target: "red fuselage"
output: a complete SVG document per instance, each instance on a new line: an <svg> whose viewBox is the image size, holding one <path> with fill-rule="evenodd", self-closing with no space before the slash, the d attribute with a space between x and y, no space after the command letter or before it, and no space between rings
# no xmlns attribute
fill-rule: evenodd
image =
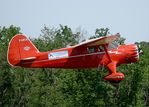
<svg viewBox="0 0 149 107"><path fill-rule="evenodd" d="M45 52L40 52L36 54L36 59L32 60L23 60L21 64L20 62L20 66L25 67L37 67L58 68L93 68L97 67L101 65L106 65L110 62L109 61L108 57L104 50L100 50L98 45L93 47L81 47L76 49L73 47L68 48L64 48L56 50ZM110 56L112 60L117 62L118 65L121 64L133 62L137 62L139 59L137 46L134 44L130 45L121 45L115 49L108 49L109 56ZM92 51L89 51L89 48L91 48Z"/></svg>

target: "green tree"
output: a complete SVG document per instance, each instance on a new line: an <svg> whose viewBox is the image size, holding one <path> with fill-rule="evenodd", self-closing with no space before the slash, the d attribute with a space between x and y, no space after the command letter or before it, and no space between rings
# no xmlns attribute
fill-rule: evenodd
<svg viewBox="0 0 149 107"><path fill-rule="evenodd" d="M60 88L62 84L61 75L63 75L65 71L69 72L71 70L57 69L50 69L46 68L44 69L36 69L36 72L38 72L37 77L39 78L36 78L38 82L37 83L36 87L38 90L32 93L32 96L37 96L36 100L33 101L33 106L37 105L44 106L67 106L70 104L64 100L64 93L62 93L61 88ZM44 27L42 30L42 33L39 38L33 39L32 40L34 43L38 48L41 51L53 50L54 49L61 48L78 43L79 32L75 33L72 32L71 28L68 28L70 27L60 25L60 27L56 29L54 28L49 28L45 26ZM34 87L33 88L34 90Z"/></svg>
<svg viewBox="0 0 149 107"><path fill-rule="evenodd" d="M137 43L140 44L143 51L143 53L140 57L140 61L134 64L122 65L118 67L118 71L122 71L125 75L125 79L120 84L119 89L116 88L108 82L103 80L103 77L109 72L105 69L101 69L100 72L95 69L60 69L42 68L34 69L36 68L31 68L11 67L7 62L7 50L8 44L11 38L16 34L20 33L20 28L12 26L8 27L9 28L3 27L0 28L0 90L0 106L5 107L10 107L8 106L17 107L36 107L40 106L45 107L103 107L145 107L149 107L149 72L148 74L149 66L149 59L148 61L149 53L149 43L145 42ZM42 34L37 38L31 39L40 51L44 51L51 50L77 44L80 40L81 32L74 32L67 26L63 26L61 24L59 28L49 28L45 26L42 30ZM107 28L98 29L95 30L95 35L89 38L95 38L105 36L110 34L109 29ZM121 37L117 42L120 44L124 44L125 39Z"/></svg>
<svg viewBox="0 0 149 107"><path fill-rule="evenodd" d="M13 100L15 95L14 94L15 89L14 89L13 85L14 77L13 72L11 72L11 67L8 65L7 60L7 50L8 44L10 40L15 34L20 33L20 28L12 26L8 27L10 28L2 27L0 29L0 106L8 106L12 104L13 104Z"/></svg>

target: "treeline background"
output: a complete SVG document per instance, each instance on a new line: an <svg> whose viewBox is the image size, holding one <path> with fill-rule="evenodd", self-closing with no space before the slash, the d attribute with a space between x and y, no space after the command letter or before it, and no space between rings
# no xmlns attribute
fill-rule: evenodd
<svg viewBox="0 0 149 107"><path fill-rule="evenodd" d="M7 59L7 50L10 39L16 34L21 33L19 27L12 26L8 27L0 27L0 107L149 107L149 42L142 42L138 43L143 51L143 53L140 57L140 61L136 63L125 65L119 66L117 69L125 74L125 79L121 82L117 88L108 82L101 79L109 72L105 69L101 70L101 72L97 71L97 69L63 69L41 68L32 69L30 68L12 67L8 64ZM46 51L59 48L65 47L69 45L74 45L85 39L83 33L81 30L77 32L73 32L72 29L67 26L61 26L58 28L44 27L41 31L41 35L37 38L30 38L31 40L36 46L40 51ZM94 35L89 38L94 38L104 36L110 34L109 29L105 28L97 28ZM126 38L121 38L118 42L121 44L123 44Z"/></svg>

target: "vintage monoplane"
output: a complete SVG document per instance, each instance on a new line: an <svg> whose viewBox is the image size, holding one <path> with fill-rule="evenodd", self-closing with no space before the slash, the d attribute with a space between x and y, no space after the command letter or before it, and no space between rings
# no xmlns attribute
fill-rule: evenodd
<svg viewBox="0 0 149 107"><path fill-rule="evenodd" d="M119 82L124 79L124 74L116 71L116 69L117 65L130 63L139 61L139 55L138 48L136 44L124 45L115 45L113 42L119 38L119 34L92 39L81 43L80 44L68 47L45 52L40 52L26 36L22 34L16 34L11 40L9 44L8 51L7 60L8 58L8 63L13 66L18 66L32 68L67 68L74 69L74 68L78 69L85 68L95 68L97 67L104 66L109 70L109 74L104 77L105 80L112 82Z"/></svg>

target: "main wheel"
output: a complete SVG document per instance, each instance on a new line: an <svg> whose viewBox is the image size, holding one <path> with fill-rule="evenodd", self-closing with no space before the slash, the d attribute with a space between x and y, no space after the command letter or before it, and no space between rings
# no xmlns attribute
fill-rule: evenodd
<svg viewBox="0 0 149 107"><path fill-rule="evenodd" d="M115 83L119 82L124 79L124 74L119 72L120 73L113 73L108 75L103 78L108 81L117 82Z"/></svg>

